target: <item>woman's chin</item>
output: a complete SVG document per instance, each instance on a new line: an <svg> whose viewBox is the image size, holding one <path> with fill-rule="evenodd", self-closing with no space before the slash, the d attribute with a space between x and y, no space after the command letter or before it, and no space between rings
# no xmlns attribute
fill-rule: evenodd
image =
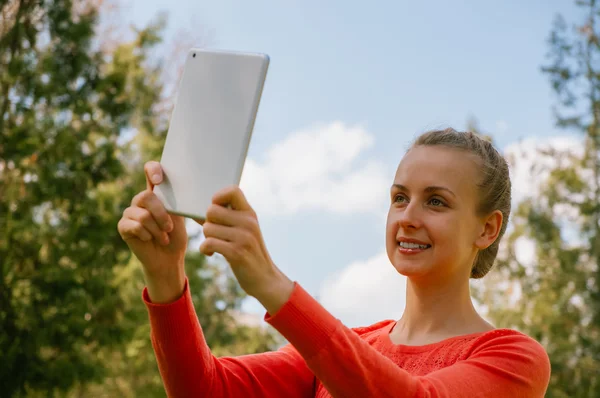
<svg viewBox="0 0 600 398"><path fill-rule="evenodd" d="M398 247L392 248L388 246L388 257L392 264L399 274L408 277L416 277L424 275L431 271L432 265L431 248L424 250L415 251L407 250L403 250Z"/></svg>
<svg viewBox="0 0 600 398"><path fill-rule="evenodd" d="M417 277L426 274L430 270L430 266L424 262L418 261L413 261L402 259L395 259L393 265L397 272L402 275L408 277Z"/></svg>

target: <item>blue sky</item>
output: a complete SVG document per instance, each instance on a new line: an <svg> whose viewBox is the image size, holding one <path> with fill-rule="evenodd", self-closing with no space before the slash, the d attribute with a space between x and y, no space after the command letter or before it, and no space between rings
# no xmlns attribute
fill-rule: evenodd
<svg viewBox="0 0 600 398"><path fill-rule="evenodd" d="M249 1L127 0L121 8L124 18L141 27L162 11L168 12L167 39L186 29L192 37L210 36L209 48L269 53L271 63L249 153L249 169L245 170L242 187L247 187L252 204L256 204L267 246L279 267L313 294L324 298L323 303L350 326L400 315L403 307L404 280L386 272L369 280L369 266L385 267L384 246L385 195L404 151L414 135L432 128L451 126L463 130L469 117L475 116L483 130L493 135L499 147L505 148L523 138L565 135L553 126L552 109L554 98L547 78L539 70L546 63L547 41L555 14L574 16L573 2L553 0L507 1L383 1L370 3L354 1ZM312 156L312 145L331 145L315 163L323 168L302 172ZM280 160L291 156L297 183L284 181L286 164ZM386 280L388 292L382 296L375 293L377 283ZM260 313L261 308L251 299L245 308Z"/></svg>

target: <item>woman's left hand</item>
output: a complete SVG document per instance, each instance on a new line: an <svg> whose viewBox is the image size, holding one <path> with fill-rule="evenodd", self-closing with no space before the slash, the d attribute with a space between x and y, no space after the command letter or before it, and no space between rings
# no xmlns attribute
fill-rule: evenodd
<svg viewBox="0 0 600 398"><path fill-rule="evenodd" d="M206 212L206 220L202 222L205 239L200 246L200 252L208 256L216 252L224 256L241 286L244 291L261 302L271 316L287 301L294 287L293 282L282 273L273 262L266 248L258 222L256 214L249 204L240 188L236 186L230 186L216 193L213 197L212 204Z"/></svg>

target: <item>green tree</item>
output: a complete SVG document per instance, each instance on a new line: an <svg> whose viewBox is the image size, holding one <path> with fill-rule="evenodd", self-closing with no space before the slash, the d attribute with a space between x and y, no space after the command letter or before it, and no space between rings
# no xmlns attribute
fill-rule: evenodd
<svg viewBox="0 0 600 398"><path fill-rule="evenodd" d="M77 381L100 380L104 374L101 361L96 355L99 347L119 344L130 337L120 323L123 313L123 303L118 294L118 288L111 283L114 276L112 267L127 250L114 231L124 197L114 194L114 183L125 176L125 171L117 156L119 132L127 126L134 108L126 93L126 71L108 67L101 52L93 49L94 29L97 13L94 6L74 8L71 1L22 1L6 3L2 10L2 35L0 42L0 253L0 351L3 365L0 369L0 382L6 395L30 390L65 391Z"/></svg>
<svg viewBox="0 0 600 398"><path fill-rule="evenodd" d="M0 1L0 359L0 382L3 396L59 396L164 396L150 341L147 315L140 296L143 284L140 268L116 232L117 222L134 193L143 188L142 162L157 158L165 136L170 110L164 103L161 61L150 56L160 42L164 19L146 28L135 31L131 41L121 41L107 50L100 45L102 40L96 33L100 1L38 0ZM196 253L189 253L188 270L195 303L212 348L223 354L264 351L275 346L273 333L236 324L235 313L244 295L231 276Z"/></svg>
<svg viewBox="0 0 600 398"><path fill-rule="evenodd" d="M555 110L557 125L583 134L581 150L548 147L539 151L532 172L543 177L539 183L537 194L519 203L513 214L511 231L508 235L495 271L486 280L482 301L489 306L489 315L499 326L516 328L529 334L544 344L551 360L552 374L547 397L596 397L600 395L600 239L600 63L600 42L598 20L600 8L595 0L575 2L585 14L582 24L570 28L562 17L557 18L550 36L550 64L542 69L548 76L558 99L558 104ZM535 253L535 264L527 264L517 250L518 244L529 242ZM551 159L554 166L548 167L544 159ZM510 162L520 162L517 157Z"/></svg>

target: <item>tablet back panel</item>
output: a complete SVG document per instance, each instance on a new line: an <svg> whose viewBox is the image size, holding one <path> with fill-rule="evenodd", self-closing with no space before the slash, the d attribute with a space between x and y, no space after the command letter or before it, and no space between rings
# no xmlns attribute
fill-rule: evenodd
<svg viewBox="0 0 600 398"><path fill-rule="evenodd" d="M203 219L213 196L217 191L229 185L239 185L270 59L266 55L191 49L187 56L160 163L164 171L164 182L155 188L155 192L165 205L169 212L194 218Z"/></svg>

